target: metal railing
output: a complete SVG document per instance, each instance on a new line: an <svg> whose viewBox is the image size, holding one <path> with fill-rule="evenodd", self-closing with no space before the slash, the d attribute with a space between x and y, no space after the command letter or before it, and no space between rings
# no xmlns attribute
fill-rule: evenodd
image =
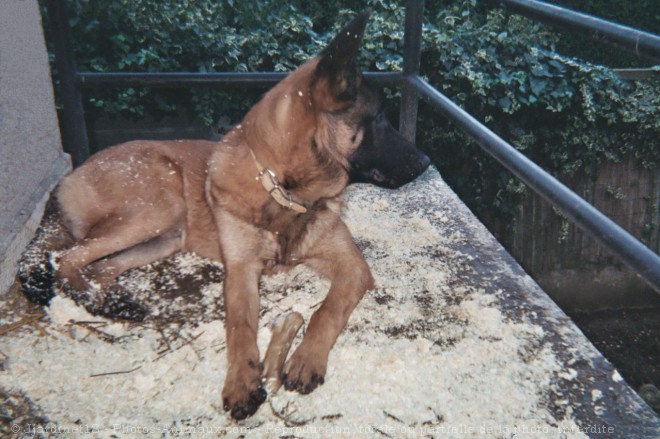
<svg viewBox="0 0 660 439"><path fill-rule="evenodd" d="M403 73L368 72L364 75L383 85L400 84L402 91L400 118L400 131L411 140L415 138L418 103L420 99L428 102L478 143L484 150L546 200L558 208L579 227L630 267L660 294L660 257L619 226L478 121L425 81L419 76L424 1L420 0L407 0L404 46ZM269 86L284 78L284 73L85 73L77 71L69 44L70 32L62 2L58 0L47 0L47 5L55 35L56 65L62 87L63 121L63 142L72 156L75 164L80 164L89 154L82 101L82 88L101 86L131 87L138 86L160 87L227 86ZM656 60L660 59L660 37L565 9L531 0L482 0L488 3L503 6L541 21L573 27L595 39Z"/></svg>
<svg viewBox="0 0 660 439"><path fill-rule="evenodd" d="M498 6L540 22L557 27L567 31L587 36L592 39L629 52L656 62L660 62L660 37L653 34L581 13L566 9L555 5L533 0L480 0L485 3L494 6Z"/></svg>

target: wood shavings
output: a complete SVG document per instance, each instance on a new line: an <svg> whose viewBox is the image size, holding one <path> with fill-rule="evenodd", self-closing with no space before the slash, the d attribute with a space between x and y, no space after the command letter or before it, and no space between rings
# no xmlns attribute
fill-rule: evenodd
<svg viewBox="0 0 660 439"><path fill-rule="evenodd" d="M569 408L578 407L572 394L553 396L563 380L556 376L569 368L554 340L557 325L542 326L538 321L556 311L540 300L533 304L534 318L511 318L499 298L501 292L494 279L515 276L499 266L494 272L481 260L478 274L467 262L490 244L469 215L433 169L426 176L394 192L362 185L348 187L344 217L377 282L377 289L368 293L356 309L330 355L325 384L307 396L278 389L253 417L238 425L222 411L220 397L227 368L222 286L225 277L221 266L186 253L126 274L121 283L150 314L141 327L95 317L60 290L47 310L48 338L31 329L7 331L2 339L0 386L27 395L56 426L97 425L99 437L136 437L132 432L147 431L166 437L196 436L199 431L214 431L213 437L385 437L464 437L465 429L491 428L495 433L481 437L513 437L512 432L533 428L549 430L556 437L583 437ZM260 285L261 309L257 341L266 369L265 377L278 377L297 324L287 329L266 326L277 315L296 312L307 322L329 288L329 283L302 265L289 272L262 278ZM584 363L585 344L562 319L562 343L575 344L576 365ZM531 280L506 291L507 297L522 297L535 286ZM617 373L608 373L602 378L619 391L625 384ZM610 394L604 390L599 405L611 404ZM566 398L566 405L556 409L552 401ZM110 344L99 331L117 339Z"/></svg>

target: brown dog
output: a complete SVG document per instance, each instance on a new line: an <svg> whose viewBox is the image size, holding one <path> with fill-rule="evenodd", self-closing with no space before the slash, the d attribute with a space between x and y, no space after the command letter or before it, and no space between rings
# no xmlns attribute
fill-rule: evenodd
<svg viewBox="0 0 660 439"><path fill-rule="evenodd" d="M221 261L225 266L224 295L229 366L222 394L225 409L237 420L253 414L266 397L261 381L261 370L256 339L259 311L258 285L261 274L303 263L331 280L331 287L323 304L312 316L304 339L284 367L283 383L287 389L307 393L323 383L329 352L358 302L373 283L369 268L340 217L342 202L339 197L349 182L369 182L386 187L397 187L420 175L429 164L429 159L394 130L383 114L377 94L364 84L355 60L368 17L364 12L346 26L323 52L293 72L262 98L238 125L218 143L199 141L135 141L100 151L61 182L57 195L64 221L77 243L62 254L57 276L77 288L101 290L111 285L122 272L184 250Z"/></svg>

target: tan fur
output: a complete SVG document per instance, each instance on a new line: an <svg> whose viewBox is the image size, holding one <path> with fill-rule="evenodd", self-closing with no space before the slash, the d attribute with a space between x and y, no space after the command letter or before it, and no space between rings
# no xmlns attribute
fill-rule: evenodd
<svg viewBox="0 0 660 439"><path fill-rule="evenodd" d="M373 111L370 91L362 91L351 104L336 100L326 78L313 80L318 59L313 59L288 76L251 109L242 122L217 143L198 141L150 141L130 142L101 151L62 181L57 194L65 222L78 242L62 255L58 276L79 288L88 288L91 280L106 289L123 271L184 250L222 261L225 267L224 296L227 336L228 370L222 395L226 406L237 419L251 414L262 401L261 374L256 338L259 312L258 283L262 274L304 263L331 279L331 288L321 308L312 317L305 338L285 366L284 384L305 394L323 382L329 352L363 294L374 285L370 271L340 217L342 192L348 181L347 165L349 155L360 144L359 122L366 112ZM298 214L277 204L256 180L257 170L249 149L284 182L294 182L290 190L295 199L309 206L307 213Z"/></svg>

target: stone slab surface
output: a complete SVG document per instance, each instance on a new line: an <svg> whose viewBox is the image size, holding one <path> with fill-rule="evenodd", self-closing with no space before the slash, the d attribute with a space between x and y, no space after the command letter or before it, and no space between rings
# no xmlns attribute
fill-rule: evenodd
<svg viewBox="0 0 660 439"><path fill-rule="evenodd" d="M544 292L530 279L452 192L433 168L416 181L394 192L360 184L347 189L345 219L373 271L378 286L362 300L331 353L325 384L306 397L279 389L250 419L236 424L221 410L220 393L226 369L221 265L185 253L124 275L119 281L148 316L141 324L131 325L90 315L60 290L40 324L46 335L29 326L0 337L0 349L4 356L0 387L5 393L30 400L35 414L68 437L76 431L79 437L219 437L388 437L571 438L575 437L654 438L660 434L659 419ZM306 322L322 300L329 285L310 270L299 267L288 273L264 278L261 284L261 320L258 338L262 356L270 339L269 322L291 309L302 314Z"/></svg>

